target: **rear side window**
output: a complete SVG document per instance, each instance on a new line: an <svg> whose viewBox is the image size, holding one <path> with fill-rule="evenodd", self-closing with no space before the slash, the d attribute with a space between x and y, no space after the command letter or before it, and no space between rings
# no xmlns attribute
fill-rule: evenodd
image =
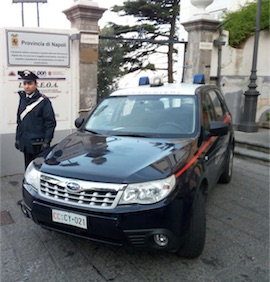
<svg viewBox="0 0 270 282"><path fill-rule="evenodd" d="M216 92L212 90L211 89L208 93L211 100L213 104L216 117L217 122L218 121L222 121L226 112L220 99Z"/></svg>
<svg viewBox="0 0 270 282"><path fill-rule="evenodd" d="M210 121L212 121L216 120L216 112L215 114L214 106L210 97L208 94L209 93L206 93L202 95L202 106L203 112L207 112L209 116Z"/></svg>
<svg viewBox="0 0 270 282"><path fill-rule="evenodd" d="M202 95L202 102L201 100L202 106L202 119L203 127L205 130L209 130L209 125L210 121L214 120L215 118L215 114L214 112L212 103L208 95L207 94L203 94L205 95Z"/></svg>

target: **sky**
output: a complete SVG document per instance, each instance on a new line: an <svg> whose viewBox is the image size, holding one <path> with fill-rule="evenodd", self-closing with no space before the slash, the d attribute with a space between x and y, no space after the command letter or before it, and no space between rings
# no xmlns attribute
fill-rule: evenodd
<svg viewBox="0 0 270 282"><path fill-rule="evenodd" d="M70 7L74 4L74 0L47 0L47 3L39 3L39 22L41 28L46 28L69 29L70 27L70 22L62 11ZM13 0L0 0L0 28L5 27L22 27L22 3L13 3ZM37 27L37 3L24 3L23 7L24 13L24 27ZM99 7L108 9L114 5L121 5L124 0L95 0L91 2L95 2L98 3ZM103 14L103 15L98 24L102 27L109 21L117 21L118 16L108 10Z"/></svg>

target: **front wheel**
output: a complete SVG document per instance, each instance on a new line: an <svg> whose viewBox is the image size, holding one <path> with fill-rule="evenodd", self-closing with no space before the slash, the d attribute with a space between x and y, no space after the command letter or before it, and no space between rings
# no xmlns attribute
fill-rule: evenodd
<svg viewBox="0 0 270 282"><path fill-rule="evenodd" d="M222 183L228 183L230 182L232 177L233 163L233 148L234 147L230 146L229 151L229 156L227 158L225 166L225 170L224 171L221 175L219 179L219 182Z"/></svg>
<svg viewBox="0 0 270 282"><path fill-rule="evenodd" d="M191 259L200 256L204 248L205 243L206 227L206 220L205 201L203 196L201 190L198 190L195 195L192 207L192 211L189 228L186 241L182 247L176 252L182 257Z"/></svg>

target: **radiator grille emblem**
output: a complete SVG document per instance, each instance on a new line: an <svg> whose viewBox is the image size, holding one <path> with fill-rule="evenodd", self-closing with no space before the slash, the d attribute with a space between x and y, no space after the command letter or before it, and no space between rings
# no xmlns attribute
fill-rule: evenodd
<svg viewBox="0 0 270 282"><path fill-rule="evenodd" d="M66 189L72 192L76 192L80 191L80 187L81 188L79 184L72 182L70 182L66 184Z"/></svg>

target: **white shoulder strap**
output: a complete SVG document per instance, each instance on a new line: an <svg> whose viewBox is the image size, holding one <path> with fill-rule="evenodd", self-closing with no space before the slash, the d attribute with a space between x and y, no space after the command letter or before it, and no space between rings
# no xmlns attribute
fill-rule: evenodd
<svg viewBox="0 0 270 282"><path fill-rule="evenodd" d="M41 97L38 99L33 103L27 106L26 107L24 111L20 114L20 119L23 120L25 116L43 100L45 99L42 97Z"/></svg>

